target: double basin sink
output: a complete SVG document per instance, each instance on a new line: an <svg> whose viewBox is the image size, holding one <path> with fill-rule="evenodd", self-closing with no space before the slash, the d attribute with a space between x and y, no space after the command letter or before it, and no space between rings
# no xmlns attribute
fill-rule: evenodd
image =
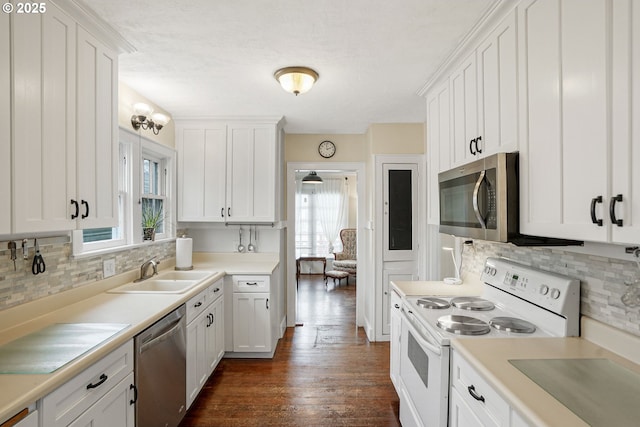
<svg viewBox="0 0 640 427"><path fill-rule="evenodd" d="M212 271L166 271L143 281L135 282L131 282L108 291L110 293L149 293L178 294L185 293L209 277L217 273Z"/></svg>

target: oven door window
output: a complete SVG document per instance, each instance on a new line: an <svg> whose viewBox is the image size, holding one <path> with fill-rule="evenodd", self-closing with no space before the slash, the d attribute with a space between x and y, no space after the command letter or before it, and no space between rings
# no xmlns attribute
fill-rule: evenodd
<svg viewBox="0 0 640 427"><path fill-rule="evenodd" d="M422 381L425 387L429 388L429 359L427 355L413 336L411 332L408 333L408 358Z"/></svg>

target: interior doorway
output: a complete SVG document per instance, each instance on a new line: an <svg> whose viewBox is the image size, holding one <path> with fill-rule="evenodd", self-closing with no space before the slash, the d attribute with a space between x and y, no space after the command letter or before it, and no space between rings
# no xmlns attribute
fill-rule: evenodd
<svg viewBox="0 0 640 427"><path fill-rule="evenodd" d="M308 304L308 300L301 308L298 303L298 293L296 260L301 256L323 257L328 255L326 270L331 269L332 258L330 254L333 242L329 242L322 231L314 228L322 228L318 223L301 225L299 216L308 214L308 212L303 213L296 211L296 198L306 197L306 203L318 203L318 200L313 201L311 195L312 189L301 191L300 184L296 185L296 181L300 179L311 171L315 171L320 177L329 180L346 179L349 187L349 207L344 215L344 219L338 229L345 228L353 228L357 229L358 265L358 285L363 279L361 272L365 267L361 249L364 244L362 232L364 221L363 214L364 210L362 193L364 195L364 165L359 163L287 163L287 302L287 326L294 326L305 317L299 315L298 310L304 310ZM359 315L362 311L363 290L356 286L356 325L363 325ZM308 272L322 274L322 263L305 263L303 272ZM335 249L338 250L340 245L338 237ZM333 287L332 279L330 279L329 289ZM300 237L296 246L296 233ZM329 228L338 224L330 222ZM321 203L327 203L327 199L323 199ZM303 226L306 230L298 230ZM321 290L324 292L324 283Z"/></svg>

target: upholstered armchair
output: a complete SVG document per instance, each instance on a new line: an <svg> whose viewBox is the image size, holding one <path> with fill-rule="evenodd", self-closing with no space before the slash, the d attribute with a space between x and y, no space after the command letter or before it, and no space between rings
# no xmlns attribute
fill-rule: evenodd
<svg viewBox="0 0 640 427"><path fill-rule="evenodd" d="M357 272L357 238L356 229L344 229L340 231L340 237L342 242L343 248L342 252L334 253L335 259L333 263L333 269L339 271L344 271L355 276Z"/></svg>

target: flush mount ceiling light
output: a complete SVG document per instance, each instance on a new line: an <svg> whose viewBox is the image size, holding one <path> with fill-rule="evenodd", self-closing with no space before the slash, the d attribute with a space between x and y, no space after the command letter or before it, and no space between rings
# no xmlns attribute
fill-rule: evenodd
<svg viewBox="0 0 640 427"><path fill-rule="evenodd" d="M315 171L310 171L309 174L304 177L303 176L302 183L305 184L322 184L323 182L322 178L320 176L319 177Z"/></svg>
<svg viewBox="0 0 640 427"><path fill-rule="evenodd" d="M163 114L159 113L153 114L153 109L148 105L144 103L137 103L133 105L133 114L131 118L132 127L136 130L141 128L146 130L151 129L156 136L162 128L170 121L170 118Z"/></svg>
<svg viewBox="0 0 640 427"><path fill-rule="evenodd" d="M296 95L308 92L319 78L319 74L315 71L307 67L297 66L292 67L286 67L278 70L273 74L285 91L292 93Z"/></svg>

